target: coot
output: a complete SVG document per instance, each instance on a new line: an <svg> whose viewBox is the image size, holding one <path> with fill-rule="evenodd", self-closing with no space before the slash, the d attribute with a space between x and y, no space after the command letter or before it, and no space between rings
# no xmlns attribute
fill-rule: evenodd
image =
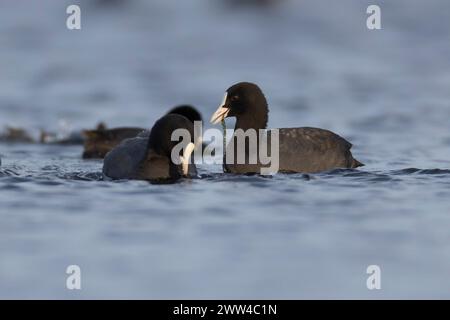
<svg viewBox="0 0 450 320"><path fill-rule="evenodd" d="M279 128L279 162L278 167L280 172L291 172L314 173L339 168L356 168L362 166L361 162L353 158L351 151L352 144L331 131L317 128L304 127L300 128ZM269 111L266 99L262 91L255 83L243 82L234 85L227 90L223 101L210 120L214 125L229 117L236 117L235 132L233 136L234 150L230 149L231 143L227 146L227 152L235 151L233 162L224 164L224 171L243 174L248 173L259 173L263 166L259 160L253 164L248 161L250 152L259 151L259 146L255 149L250 148L247 141L245 141L245 162L238 165L236 146L236 130L241 128L244 132L249 129L266 129ZM270 129L266 134L270 139ZM272 145L268 143L268 151Z"/></svg>
<svg viewBox="0 0 450 320"><path fill-rule="evenodd" d="M117 146L107 154L104 160L103 173L106 177L114 180L121 179L126 179L147 180L153 182L175 181L184 176L196 176L196 169L191 156L195 148L194 133L194 128L192 122L184 116L173 114L169 114L156 121L147 138L140 136L124 140ZM177 156L179 156L180 164L174 163L171 158L172 149L180 142L171 140L171 135L175 129L186 129L189 133L191 138Z"/></svg>

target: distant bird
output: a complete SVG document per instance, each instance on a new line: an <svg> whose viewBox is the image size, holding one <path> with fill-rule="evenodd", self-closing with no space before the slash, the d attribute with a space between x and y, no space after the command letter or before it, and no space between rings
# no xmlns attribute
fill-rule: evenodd
<svg viewBox="0 0 450 320"><path fill-rule="evenodd" d="M148 137L150 131L137 127L123 127L107 129L105 124L101 123L96 130L86 130L82 132L85 138L83 156L84 159L101 159L105 157L105 155L121 142L126 139L136 137L139 135L143 137ZM191 121L202 121L202 116L193 106L187 105L180 105L170 110L167 114L176 114L183 115Z"/></svg>
<svg viewBox="0 0 450 320"><path fill-rule="evenodd" d="M183 116L175 114L168 114L157 121L152 128L148 137L137 137L124 140L117 146L107 154L104 160L103 173L105 177L115 180L129 179L136 180L146 180L157 183L164 182L173 182L183 177L194 177L197 173L192 154L195 149L194 127L191 121ZM172 149L180 142L171 140L172 132L177 129L184 129L188 131L191 138L184 147L182 152L175 155L179 160L179 164L175 163L172 158Z"/></svg>
<svg viewBox="0 0 450 320"><path fill-rule="evenodd" d="M339 168L356 168L364 165L353 157L351 151L352 144L331 131L315 128L305 127L301 128L279 128L279 172L291 172L314 173ZM268 120L268 104L262 91L255 83L243 82L234 85L227 90L223 101L210 120L214 125L229 117L236 117L235 129L241 129L245 131L249 129L266 129ZM225 171L242 174L249 173L259 173L263 166L259 160L256 164L252 164L248 161L251 150L247 140L245 146L245 155L246 163L237 164L237 149L231 150L230 145L226 148L226 152L234 151L234 163L224 165ZM232 139L236 142L236 131Z"/></svg>
<svg viewBox="0 0 450 320"><path fill-rule="evenodd" d="M84 145L85 138L82 131L75 131L71 132L64 136L60 137L57 133L44 130L41 130L40 133L39 142L42 144L52 144L64 146L77 145Z"/></svg>
<svg viewBox="0 0 450 320"><path fill-rule="evenodd" d="M32 137L25 129L19 128L10 127L6 127L5 131L2 133L0 133L0 142L11 143L35 143L35 141Z"/></svg>
<svg viewBox="0 0 450 320"><path fill-rule="evenodd" d="M100 125L94 130L84 130L83 134L85 138L84 143L83 159L101 159L105 157L105 155L121 142L126 139L133 138L137 136L141 133L145 133L145 130L143 128L131 127L123 127L108 129L104 125Z"/></svg>
<svg viewBox="0 0 450 320"><path fill-rule="evenodd" d="M39 139L34 139L33 137L26 129L13 127L6 127L6 130L2 133L0 133L0 142L13 143L36 143L47 144L70 145L78 145L83 144L84 139L80 131L74 131L62 136L59 133L49 132L45 130L41 130Z"/></svg>

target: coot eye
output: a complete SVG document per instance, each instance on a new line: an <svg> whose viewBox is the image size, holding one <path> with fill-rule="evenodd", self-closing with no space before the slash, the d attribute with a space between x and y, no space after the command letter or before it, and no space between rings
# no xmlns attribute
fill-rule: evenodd
<svg viewBox="0 0 450 320"><path fill-rule="evenodd" d="M239 100L239 96L237 95L235 95L231 97L231 101L234 102Z"/></svg>

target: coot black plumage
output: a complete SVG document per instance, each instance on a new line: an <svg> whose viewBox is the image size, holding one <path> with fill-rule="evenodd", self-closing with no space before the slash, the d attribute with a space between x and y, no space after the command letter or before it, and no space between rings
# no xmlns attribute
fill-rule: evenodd
<svg viewBox="0 0 450 320"><path fill-rule="evenodd" d="M196 175L196 169L191 156L195 148L194 139L194 128L192 122L184 116L173 114L169 114L156 121L148 137L139 136L125 140L107 154L104 160L103 173L106 177L113 179L127 179L146 180L154 182L170 181L174 181L184 176L191 176ZM189 131L191 140L183 149L183 153L179 154L181 164L176 164L172 161L171 156L172 149L180 142L171 140L171 135L175 129L185 129Z"/></svg>
<svg viewBox="0 0 450 320"><path fill-rule="evenodd" d="M179 105L170 110L167 114L178 114L183 116L187 118L192 122L198 121L202 121L202 117L200 113L197 109L190 105Z"/></svg>
<svg viewBox="0 0 450 320"><path fill-rule="evenodd" d="M324 129L304 127L305 128L285 128L279 129L279 172L293 172L314 173L339 168L354 168L364 165L352 157L351 150L352 144L336 134ZM236 117L235 129L241 129L245 131L249 129L266 129L268 120L268 105L265 97L260 88L255 84L247 82L241 82L230 87L226 92L223 102L211 118L211 122L215 124L228 117ZM262 166L259 161L255 164L250 164L246 162L242 164L237 164L235 151L234 156L234 162L225 164L224 169L229 172L236 173L259 173ZM246 159L247 159L250 148L245 144ZM233 136L234 142L236 141L236 132ZM228 144L227 151L231 151ZM270 130L268 136L270 137Z"/></svg>

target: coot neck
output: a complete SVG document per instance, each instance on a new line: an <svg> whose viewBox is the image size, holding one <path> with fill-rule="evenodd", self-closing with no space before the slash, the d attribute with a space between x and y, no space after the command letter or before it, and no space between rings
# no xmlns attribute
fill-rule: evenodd
<svg viewBox="0 0 450 320"><path fill-rule="evenodd" d="M241 129L245 131L249 129L253 129L258 130L267 128L268 116L268 108L266 103L257 108L253 108L253 110L257 110L259 112L255 112L250 110L244 114L236 116L236 122L235 129Z"/></svg>

